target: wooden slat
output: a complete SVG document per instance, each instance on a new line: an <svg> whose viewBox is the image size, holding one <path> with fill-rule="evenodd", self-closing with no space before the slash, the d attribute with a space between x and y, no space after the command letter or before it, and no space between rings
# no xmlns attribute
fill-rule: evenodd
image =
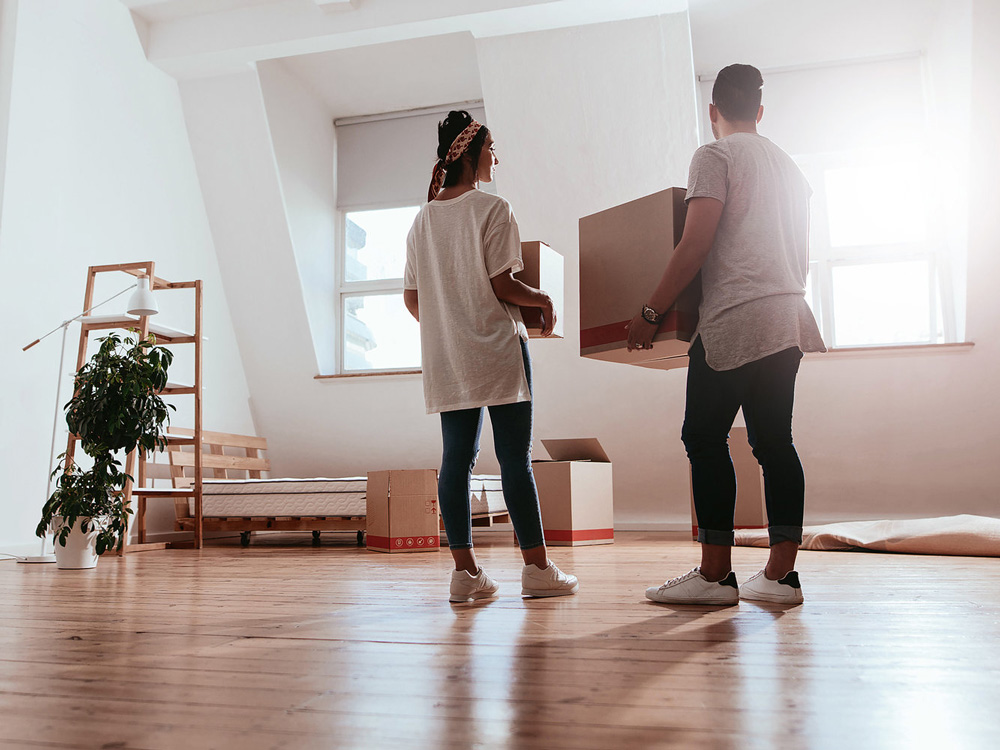
<svg viewBox="0 0 1000 750"><path fill-rule="evenodd" d="M212 468L212 477L218 479L224 479L228 478L227 470L224 468ZM223 447L217 444L211 443L208 446L212 455L217 456L225 456Z"/></svg>
<svg viewBox="0 0 1000 750"><path fill-rule="evenodd" d="M207 468L219 468L226 469L267 471L270 467L268 459L250 458L239 456L201 454L202 467ZM170 451L171 462L180 467L195 467L196 454L192 452Z"/></svg>
<svg viewBox="0 0 1000 750"><path fill-rule="evenodd" d="M267 449L267 439L262 437L242 435L204 430L202 434L202 443L216 444L224 447ZM172 428L171 431L177 434L190 436L194 434L193 430L186 428Z"/></svg>

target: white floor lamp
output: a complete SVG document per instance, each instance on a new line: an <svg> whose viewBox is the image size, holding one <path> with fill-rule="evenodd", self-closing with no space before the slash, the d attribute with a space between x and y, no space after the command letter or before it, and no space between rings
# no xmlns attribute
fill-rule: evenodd
<svg viewBox="0 0 1000 750"><path fill-rule="evenodd" d="M140 275L132 285L74 317L65 321L54 329L24 347L22 351L26 351L62 328L62 341L60 355L50 453L49 467L52 472L54 463L56 442L60 412L61 390L64 362L66 337L70 324L84 317L93 310L113 300L131 290L135 289L128 302L127 315L146 316L158 313L158 308L155 298L150 289L148 276ZM19 563L52 563L56 561L54 554L46 553L48 535L42 537L40 555L18 558ZM52 475L50 472L46 493L46 501L51 496Z"/></svg>

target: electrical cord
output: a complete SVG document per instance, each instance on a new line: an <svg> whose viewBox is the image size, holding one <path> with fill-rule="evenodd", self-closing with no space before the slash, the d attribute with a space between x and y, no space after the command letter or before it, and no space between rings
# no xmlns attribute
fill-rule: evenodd
<svg viewBox="0 0 1000 750"><path fill-rule="evenodd" d="M16 560L22 560L27 559L23 556L15 555L10 553L0 552L0 558L8 558Z"/></svg>

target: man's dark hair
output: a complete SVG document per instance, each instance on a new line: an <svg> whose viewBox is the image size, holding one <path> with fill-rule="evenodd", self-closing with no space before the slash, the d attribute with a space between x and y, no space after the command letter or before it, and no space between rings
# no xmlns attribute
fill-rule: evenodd
<svg viewBox="0 0 1000 750"><path fill-rule="evenodd" d="M438 145L437 154L440 161L445 159L453 142L463 130L473 122L471 115L464 110L450 112L444 121L438 123ZM478 164L482 149L489 131L484 125L476 134L466 151L464 158L468 158L474 168ZM462 158L446 168L444 187L450 187L458 183L462 174Z"/></svg>
<svg viewBox="0 0 1000 750"><path fill-rule="evenodd" d="M756 120L761 101L763 81L762 75L756 67L745 64L732 64L722 69L718 74L715 81L712 94L713 102L723 117L730 121L749 121Z"/></svg>

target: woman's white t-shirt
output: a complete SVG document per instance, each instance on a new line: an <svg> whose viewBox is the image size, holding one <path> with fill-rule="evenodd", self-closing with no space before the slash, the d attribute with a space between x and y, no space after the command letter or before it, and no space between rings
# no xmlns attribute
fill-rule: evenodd
<svg viewBox="0 0 1000 750"><path fill-rule="evenodd" d="M523 269L518 228L509 204L502 198L474 189L448 200L432 200L420 210L408 235L404 288L418 292L424 390L427 412L431 413L527 401L531 398L522 359L521 340L528 338L518 307L498 300L489 280L499 274Z"/></svg>

